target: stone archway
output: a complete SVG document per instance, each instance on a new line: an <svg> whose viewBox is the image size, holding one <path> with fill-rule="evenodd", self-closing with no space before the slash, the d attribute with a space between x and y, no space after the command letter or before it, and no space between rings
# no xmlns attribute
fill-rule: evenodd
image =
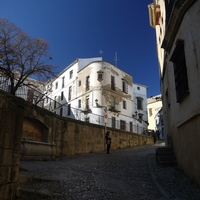
<svg viewBox="0 0 200 200"><path fill-rule="evenodd" d="M34 118L29 117L25 117L23 123L23 129L22 138L28 140L36 141L40 142L44 142L48 143L49 142L48 135L49 130L47 126L40 121Z"/></svg>

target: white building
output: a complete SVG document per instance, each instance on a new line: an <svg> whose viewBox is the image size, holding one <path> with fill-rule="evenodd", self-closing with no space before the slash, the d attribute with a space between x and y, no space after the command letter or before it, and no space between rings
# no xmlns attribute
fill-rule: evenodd
<svg viewBox="0 0 200 200"><path fill-rule="evenodd" d="M21 87L18 88L15 94L15 95L24 99L36 105L43 107L43 100L45 95L44 93L45 87L45 83L28 77L23 83ZM11 84L10 80L1 74L0 75L0 89L1 89L9 93L10 93ZM16 80L15 85L17 82L17 80L19 76L19 72L15 72L15 76Z"/></svg>
<svg viewBox="0 0 200 200"><path fill-rule="evenodd" d="M163 121L162 108L162 104L161 95L157 95L152 97L151 97L147 99L148 118L149 126L148 124L148 129L150 130L154 130L155 132L159 132L159 137L160 139L164 139L164 128Z"/></svg>
<svg viewBox="0 0 200 200"><path fill-rule="evenodd" d="M162 47L162 43L164 38L166 26L166 18L165 1L163 0L154 0L153 3L152 3L148 5L150 26L154 28L155 28L156 34L156 44L158 60L159 68L159 72L160 76L163 72L164 68L164 61L165 53L163 48ZM163 115L162 103L161 99L161 95L158 95L148 99L148 118L149 124L148 129L154 130L155 132L159 131L159 139L164 139Z"/></svg>
<svg viewBox="0 0 200 200"><path fill-rule="evenodd" d="M135 121L135 122L137 129L136 133L141 133L142 131L147 130L148 123L147 108L147 91L148 87L140 84L134 83L133 84L133 114ZM145 129L141 130L137 130L141 127L145 127ZM143 133L145 133L144 131Z"/></svg>
<svg viewBox="0 0 200 200"><path fill-rule="evenodd" d="M105 61L100 57L95 58L77 59L61 72L55 79L48 83L47 88L51 88L51 93L49 94L49 98L55 100L54 102L47 100L45 102L45 107L58 114L65 117L68 117L96 124L105 125L109 127L120 129L132 132L143 133L147 128L147 112L146 107L147 103L146 93L147 87L139 84L134 84L132 81L132 76L111 64Z"/></svg>
<svg viewBox="0 0 200 200"><path fill-rule="evenodd" d="M165 35L166 23L166 18L165 1L163 0L154 0L153 3L152 3L148 5L149 13L149 18L150 26L154 28L155 28L156 36L156 45L158 60L160 74L164 73L163 72L164 65L164 61L165 53L163 48L162 47L162 43Z"/></svg>
<svg viewBox="0 0 200 200"><path fill-rule="evenodd" d="M156 125L156 131L158 139L162 139L163 141L164 137L164 128L163 113L163 106L158 112L155 117Z"/></svg>
<svg viewBox="0 0 200 200"><path fill-rule="evenodd" d="M200 72L199 68L200 64L200 23L199 16L200 0L156 0L149 6L150 22L156 21L155 25L157 42L157 52L164 52L163 60L158 54L158 58L164 63L158 67L160 67L160 78L163 106L163 116L165 127L165 141L167 146L173 146L177 159L178 165L188 177L200 186L200 150L199 146L200 138L200 106L199 102L200 96Z"/></svg>

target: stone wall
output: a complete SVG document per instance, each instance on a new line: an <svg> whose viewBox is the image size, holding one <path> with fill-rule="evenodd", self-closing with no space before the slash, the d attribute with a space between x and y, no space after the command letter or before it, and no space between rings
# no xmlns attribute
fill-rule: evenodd
<svg viewBox="0 0 200 200"><path fill-rule="evenodd" d="M24 101L23 99L8 95L0 91L0 199L8 200L15 199L15 193L19 176L19 172L20 156L25 157L27 155L30 160L31 156L40 158L45 155L49 156L57 157L96 152L101 152L105 150L104 127L75 120L61 117L53 113ZM153 138L148 136L135 134L114 129L109 129L112 140L112 146L111 150L141 145L152 144L153 142Z"/></svg>
<svg viewBox="0 0 200 200"><path fill-rule="evenodd" d="M34 121L38 120L38 124L44 124L48 130L47 139L48 143L56 145L56 157L62 156L73 155L77 154L97 152L101 152L105 150L105 130L103 126L101 126L71 119L61 117L53 113L35 106L33 105L27 104L25 110L25 118L29 117L29 121L27 124L27 120L24 120L24 124L23 127L26 127L26 131L23 134L23 138L28 139L27 137L30 137L31 133L34 134L34 132L32 129L32 124L30 127L30 120ZM112 138L112 149L116 149L136 146L149 144L153 144L153 138L143 135L128 132L116 129L109 128L111 138ZM42 132L39 135L38 130L36 135L41 138ZM35 136L31 138L36 138L37 141L41 141Z"/></svg>
<svg viewBox="0 0 200 200"><path fill-rule="evenodd" d="M9 200L14 199L15 195L15 191L17 186L19 169L20 156L21 140L22 134L23 114L23 110L24 102L22 99L16 98L2 94L0 94L0 199L5 200Z"/></svg>
<svg viewBox="0 0 200 200"><path fill-rule="evenodd" d="M40 142L36 141L26 140L23 139L22 141L21 148L21 161L22 159L29 160L35 160L33 159L40 160L49 160L55 157L56 155L56 151L55 144Z"/></svg>

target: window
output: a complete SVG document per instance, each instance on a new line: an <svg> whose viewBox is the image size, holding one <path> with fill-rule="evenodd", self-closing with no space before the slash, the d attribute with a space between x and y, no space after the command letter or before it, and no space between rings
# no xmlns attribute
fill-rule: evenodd
<svg viewBox="0 0 200 200"><path fill-rule="evenodd" d="M81 80L79 80L78 85L80 88L81 84Z"/></svg>
<svg viewBox="0 0 200 200"><path fill-rule="evenodd" d="M61 106L60 111L60 116L64 115L63 114L63 108Z"/></svg>
<svg viewBox="0 0 200 200"><path fill-rule="evenodd" d="M103 74L101 73L98 74L98 79L99 81L103 80Z"/></svg>
<svg viewBox="0 0 200 200"><path fill-rule="evenodd" d="M85 122L89 122L89 119L91 118L87 117L85 118Z"/></svg>
<svg viewBox="0 0 200 200"><path fill-rule="evenodd" d="M138 116L138 120L141 124L143 120L143 114L139 113Z"/></svg>
<svg viewBox="0 0 200 200"><path fill-rule="evenodd" d="M44 108L44 106L45 100L43 99L41 100L42 108Z"/></svg>
<svg viewBox="0 0 200 200"><path fill-rule="evenodd" d="M86 110L87 110L91 109L89 107L89 97L86 97Z"/></svg>
<svg viewBox="0 0 200 200"><path fill-rule="evenodd" d="M137 90L140 90L140 87L138 85Z"/></svg>
<svg viewBox="0 0 200 200"><path fill-rule="evenodd" d="M98 73L98 78L97 79L98 81L102 81L103 79L103 71L96 72Z"/></svg>
<svg viewBox="0 0 200 200"><path fill-rule="evenodd" d="M28 89L27 96L27 101L32 102L33 102L34 96L34 91L32 89Z"/></svg>
<svg viewBox="0 0 200 200"><path fill-rule="evenodd" d="M122 80L122 90L124 93L128 93L128 85L126 80Z"/></svg>
<svg viewBox="0 0 200 200"><path fill-rule="evenodd" d="M69 87L68 96L68 101L70 101L72 97L71 98L72 92L72 86Z"/></svg>
<svg viewBox="0 0 200 200"><path fill-rule="evenodd" d="M70 80L73 76L73 71L72 69L69 73L69 78Z"/></svg>
<svg viewBox="0 0 200 200"><path fill-rule="evenodd" d="M116 128L116 118L114 117L112 117L112 128Z"/></svg>
<svg viewBox="0 0 200 200"><path fill-rule="evenodd" d="M189 91L188 81L187 72L186 62L185 58L184 45L184 41L182 40L177 40L176 45L176 47L170 60L171 61L173 62L174 68L175 87L176 92L176 96L177 102L181 102L181 101L185 95L187 95Z"/></svg>
<svg viewBox="0 0 200 200"><path fill-rule="evenodd" d="M71 104L68 104L68 117L71 113Z"/></svg>
<svg viewBox="0 0 200 200"><path fill-rule="evenodd" d="M111 96L111 109L115 109L115 97L113 96Z"/></svg>
<svg viewBox="0 0 200 200"><path fill-rule="evenodd" d="M133 132L133 123L131 121L129 125L130 125L130 132Z"/></svg>
<svg viewBox="0 0 200 200"><path fill-rule="evenodd" d="M78 108L81 108L81 99L79 99L78 102Z"/></svg>
<svg viewBox="0 0 200 200"><path fill-rule="evenodd" d="M142 110L143 108L143 99L139 97L137 97L137 109Z"/></svg>
<svg viewBox="0 0 200 200"><path fill-rule="evenodd" d="M126 130L126 125L125 121L121 120L120 121L120 129L122 130Z"/></svg>
<svg viewBox="0 0 200 200"><path fill-rule="evenodd" d="M63 99L64 94L63 96L63 90L61 93L61 102Z"/></svg>
<svg viewBox="0 0 200 200"><path fill-rule="evenodd" d="M113 76L111 76L111 90L115 90L115 77Z"/></svg>
<svg viewBox="0 0 200 200"><path fill-rule="evenodd" d="M90 76L87 76L86 79L86 91L90 90Z"/></svg>
<svg viewBox="0 0 200 200"><path fill-rule="evenodd" d="M149 108L149 117L153 116L152 115L152 108Z"/></svg>
<svg viewBox="0 0 200 200"><path fill-rule="evenodd" d="M54 110L56 107L56 102L57 96L55 96L54 99Z"/></svg>
<svg viewBox="0 0 200 200"><path fill-rule="evenodd" d="M62 77L62 88L64 88L65 82L65 77Z"/></svg>
<svg viewBox="0 0 200 200"><path fill-rule="evenodd" d="M126 101L123 100L123 109L126 109Z"/></svg>
<svg viewBox="0 0 200 200"><path fill-rule="evenodd" d="M59 88L58 87L58 82L56 82L55 85L55 89Z"/></svg>
<svg viewBox="0 0 200 200"><path fill-rule="evenodd" d="M9 94L11 90L11 85L7 85L7 88L6 90Z"/></svg>
<svg viewBox="0 0 200 200"><path fill-rule="evenodd" d="M51 84L48 84L46 90L50 91L52 87Z"/></svg>

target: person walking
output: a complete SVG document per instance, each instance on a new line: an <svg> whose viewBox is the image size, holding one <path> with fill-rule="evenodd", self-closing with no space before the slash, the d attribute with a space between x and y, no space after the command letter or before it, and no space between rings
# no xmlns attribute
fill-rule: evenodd
<svg viewBox="0 0 200 200"><path fill-rule="evenodd" d="M156 133L153 129L152 135L154 140L154 143L156 143L157 139Z"/></svg>
<svg viewBox="0 0 200 200"><path fill-rule="evenodd" d="M110 132L108 131L107 130L105 138L107 147L107 154L110 154L111 140L110 136L109 135Z"/></svg>

